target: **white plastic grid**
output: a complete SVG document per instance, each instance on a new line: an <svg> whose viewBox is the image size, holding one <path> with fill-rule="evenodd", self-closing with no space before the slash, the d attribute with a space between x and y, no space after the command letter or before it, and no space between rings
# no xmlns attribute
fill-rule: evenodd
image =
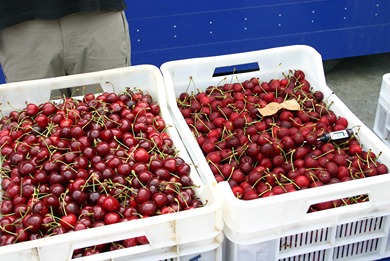
<svg viewBox="0 0 390 261"><path fill-rule="evenodd" d="M355 236L359 235L363 235L372 234L378 232L383 232L384 226L385 217L381 216L382 217L378 217L361 220L340 225L337 228L336 236L336 240L345 240L345 238L355 238Z"/></svg>
<svg viewBox="0 0 390 261"><path fill-rule="evenodd" d="M352 258L366 256L370 254L373 254L378 252L379 248L379 243L381 239L379 238L375 238L373 239L354 243L340 246L334 249L333 254L333 259L331 260L344 260L348 258Z"/></svg>
<svg viewBox="0 0 390 261"><path fill-rule="evenodd" d="M318 229L282 237L279 241L279 261L316 261L355 260L359 258L371 258L376 255L379 256L382 244L386 243L387 237L389 230L389 216L378 216L364 219L352 222L341 224L337 226Z"/></svg>

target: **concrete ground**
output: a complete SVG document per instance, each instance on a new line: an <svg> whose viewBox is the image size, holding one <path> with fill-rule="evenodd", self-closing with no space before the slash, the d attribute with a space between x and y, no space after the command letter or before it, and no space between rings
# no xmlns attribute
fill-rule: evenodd
<svg viewBox="0 0 390 261"><path fill-rule="evenodd" d="M373 129L376 113L377 106L383 75L390 72L390 53L381 54L348 58L339 60L334 67L326 72L326 80L329 87L350 109L358 118L372 130ZM324 64L325 69L334 65L334 61L326 61Z"/></svg>

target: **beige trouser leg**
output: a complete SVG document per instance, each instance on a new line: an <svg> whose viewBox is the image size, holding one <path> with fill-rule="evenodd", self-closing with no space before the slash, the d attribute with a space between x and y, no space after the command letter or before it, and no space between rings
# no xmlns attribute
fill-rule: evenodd
<svg viewBox="0 0 390 261"><path fill-rule="evenodd" d="M81 13L69 15L58 20L32 20L4 29L0 33L0 60L7 82L12 82L45 78L76 74L128 66L130 65L130 43L128 26L124 12L96 12L94 13Z"/></svg>

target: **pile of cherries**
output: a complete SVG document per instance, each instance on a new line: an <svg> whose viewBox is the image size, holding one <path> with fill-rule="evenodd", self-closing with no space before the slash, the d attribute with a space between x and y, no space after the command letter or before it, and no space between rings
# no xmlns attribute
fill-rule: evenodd
<svg viewBox="0 0 390 261"><path fill-rule="evenodd" d="M327 104L321 91L314 91L302 70L290 70L287 74L283 74L283 79L272 79L268 81L261 81L257 78L252 78L242 82L238 80L234 83L222 83L218 86L209 86L202 91L184 92L177 98L177 104L186 122L196 139L217 181L227 181L236 197L245 200L251 200L300 190L388 173L387 166L377 161L379 156L370 150L364 151L358 139L358 126L354 127L354 134L343 140L325 142L318 138L329 132L346 130L349 121L344 117L338 116L331 110L332 104ZM357 197L326 202L312 206L309 211L314 211L362 201L366 198L358 195ZM273 104L280 105L295 99L299 109L293 110L284 107L271 114L263 113Z"/></svg>
<svg viewBox="0 0 390 261"><path fill-rule="evenodd" d="M127 88L125 92L120 94L106 92L99 94L87 94L81 98L65 98L58 102L51 101L41 104L28 103L25 108L19 111L15 110L0 120L1 185L2 191L0 213L0 242L1 246L85 229L201 207L204 206L195 193L195 186L190 176L190 165L181 158L166 130L168 126L160 114L160 107L148 93L144 93L140 90ZM74 257L94 254L115 249L149 243L147 238L143 236L78 250L74 252Z"/></svg>

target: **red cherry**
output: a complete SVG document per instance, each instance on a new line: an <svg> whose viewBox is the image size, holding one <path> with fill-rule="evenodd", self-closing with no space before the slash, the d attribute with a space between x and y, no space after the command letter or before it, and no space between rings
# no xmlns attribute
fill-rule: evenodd
<svg viewBox="0 0 390 261"><path fill-rule="evenodd" d="M134 159L136 162L149 163L150 159L150 155L149 155L148 151L147 151L143 148L139 148L134 151Z"/></svg>
<svg viewBox="0 0 390 261"><path fill-rule="evenodd" d="M29 116L35 116L39 111L39 109L37 105L32 103L28 103L30 104L27 104L26 109L26 115Z"/></svg>
<svg viewBox="0 0 390 261"><path fill-rule="evenodd" d="M108 197L105 197L102 203L102 206L106 211L111 212L118 211L120 206L119 201L115 198L111 196L106 196Z"/></svg>

